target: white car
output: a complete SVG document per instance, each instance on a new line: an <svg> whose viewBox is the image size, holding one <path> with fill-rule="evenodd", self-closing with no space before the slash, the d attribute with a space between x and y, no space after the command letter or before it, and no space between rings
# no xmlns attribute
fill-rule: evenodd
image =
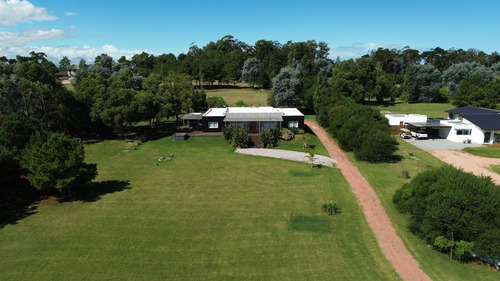
<svg viewBox="0 0 500 281"><path fill-rule="evenodd" d="M424 131L411 131L411 136L415 138L416 139L421 139L428 138L428 136L426 132Z"/></svg>

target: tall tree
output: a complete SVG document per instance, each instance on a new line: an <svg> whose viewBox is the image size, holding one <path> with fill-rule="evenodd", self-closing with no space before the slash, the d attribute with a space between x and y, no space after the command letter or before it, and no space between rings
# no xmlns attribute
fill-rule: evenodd
<svg viewBox="0 0 500 281"><path fill-rule="evenodd" d="M69 67L71 63L71 62L68 57L64 56L59 62L59 70L62 71L66 71Z"/></svg>
<svg viewBox="0 0 500 281"><path fill-rule="evenodd" d="M272 79L272 90L274 94L275 102L276 106L283 107L295 107L300 106L302 102L302 98L300 95L302 88L302 83L300 75L300 71L296 68L290 68L283 68L277 76Z"/></svg>

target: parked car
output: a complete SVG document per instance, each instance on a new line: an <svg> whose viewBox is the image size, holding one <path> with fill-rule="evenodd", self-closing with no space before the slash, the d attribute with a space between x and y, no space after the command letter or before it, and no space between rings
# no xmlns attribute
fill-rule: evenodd
<svg viewBox="0 0 500 281"><path fill-rule="evenodd" d="M405 128L401 128L400 131L399 136L404 139L408 139L412 137L410 130L409 130Z"/></svg>
<svg viewBox="0 0 500 281"><path fill-rule="evenodd" d="M411 136L415 138L416 139L421 139L428 138L428 136L426 132L421 130L417 131L411 131Z"/></svg>

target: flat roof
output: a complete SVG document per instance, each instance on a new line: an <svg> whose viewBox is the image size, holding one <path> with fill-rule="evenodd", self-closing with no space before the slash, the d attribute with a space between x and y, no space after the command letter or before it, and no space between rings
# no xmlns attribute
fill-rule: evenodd
<svg viewBox="0 0 500 281"><path fill-rule="evenodd" d="M432 122L406 122L405 125L408 125L412 127L421 128L435 128L433 129L442 128L450 128L451 126L446 125L442 125L438 123Z"/></svg>
<svg viewBox="0 0 500 281"><path fill-rule="evenodd" d="M281 121L283 119L280 117L280 120L277 120L277 117L272 117L275 116L305 116L296 108L275 108L267 106L261 106L259 107L236 107L216 108L212 108L207 111L202 117L224 117L229 118L239 116L255 117L264 116L268 116L271 118L276 118L276 121Z"/></svg>

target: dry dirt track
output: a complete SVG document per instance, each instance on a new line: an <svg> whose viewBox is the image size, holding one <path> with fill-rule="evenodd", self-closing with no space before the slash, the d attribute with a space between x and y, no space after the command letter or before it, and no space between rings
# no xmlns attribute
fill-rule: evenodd
<svg viewBox="0 0 500 281"><path fill-rule="evenodd" d="M496 165L500 165L500 159L494 158L479 157L474 155L456 150L426 150L434 156L442 161L462 169L466 172L469 172L479 176L483 175L491 177L493 182L500 185L500 175L490 170L489 167Z"/></svg>
<svg viewBox="0 0 500 281"><path fill-rule="evenodd" d="M405 280L431 280L419 267L417 262L408 251L401 240L396 233L391 223L374 190L353 164L349 161L346 155L328 135L323 128L313 121L307 120L305 122L318 137L322 142L330 154L331 157L337 161L337 166L340 170L350 185L354 194L355 194L369 225L373 231L383 253L390 262L398 274Z"/></svg>

